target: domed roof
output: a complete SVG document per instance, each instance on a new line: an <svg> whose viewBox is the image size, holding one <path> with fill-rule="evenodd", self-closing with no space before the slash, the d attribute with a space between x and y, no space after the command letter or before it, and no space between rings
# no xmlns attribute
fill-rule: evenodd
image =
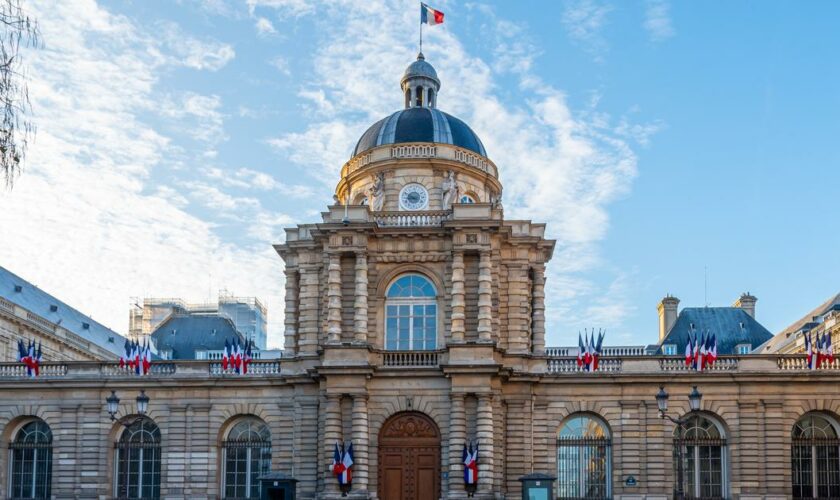
<svg viewBox="0 0 840 500"><path fill-rule="evenodd" d="M486 157L487 155L482 142L472 129L461 120L437 109L425 107L413 107L398 111L374 124L362 135L355 148L353 156L381 145L420 142L440 143L449 144L467 149Z"/></svg>
<svg viewBox="0 0 840 500"><path fill-rule="evenodd" d="M424 77L432 79L439 83L439 80L435 69L430 63L426 62L422 52L418 54L417 60L413 62L407 67L401 80L403 82L411 78L420 77Z"/></svg>

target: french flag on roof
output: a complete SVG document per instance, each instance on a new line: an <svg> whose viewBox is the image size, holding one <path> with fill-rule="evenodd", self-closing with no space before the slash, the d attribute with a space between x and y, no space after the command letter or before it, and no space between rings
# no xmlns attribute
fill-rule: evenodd
<svg viewBox="0 0 840 500"><path fill-rule="evenodd" d="M444 13L440 11L434 9L430 7L424 3L421 3L421 24L427 24L432 26L444 23Z"/></svg>

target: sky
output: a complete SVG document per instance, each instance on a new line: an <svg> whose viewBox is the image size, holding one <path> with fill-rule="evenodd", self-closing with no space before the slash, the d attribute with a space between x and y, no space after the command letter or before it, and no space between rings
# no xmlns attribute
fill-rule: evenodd
<svg viewBox="0 0 840 500"><path fill-rule="evenodd" d="M840 290L836 186L840 185L840 107L837 20L840 7L836 2L709 2L573 0L560 2L465 2L442 0L431 5L445 13L445 24L424 29L424 54L443 82L438 107L465 120L480 135L505 187L505 217L547 222L547 236L558 241L547 281L547 344L574 345L582 328L605 328L607 345L648 344L657 341L657 302L667 293L681 298L681 306L727 306L747 290L758 298L757 320L776 333ZM220 290L262 299L269 309L269 346L282 346L284 266L270 245L284 242L284 227L318 221L359 136L371 123L402 107L399 77L418 52L419 5L416 1L198 0L160 1L25 1L40 24L44 47L26 52L36 136L26 168L11 190L0 191L0 264L117 331L126 333L132 297L179 297L196 302L214 300Z"/></svg>

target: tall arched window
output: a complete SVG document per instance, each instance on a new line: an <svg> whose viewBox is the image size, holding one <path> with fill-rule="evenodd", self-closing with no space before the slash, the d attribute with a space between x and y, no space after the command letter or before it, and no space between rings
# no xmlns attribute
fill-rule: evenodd
<svg viewBox="0 0 840 500"><path fill-rule="evenodd" d="M34 420L24 425L17 433L14 439L10 444L10 497L24 499L45 499L50 498L51 492L52 442L52 435L49 426L41 420Z"/></svg>
<svg viewBox="0 0 840 500"><path fill-rule="evenodd" d="M259 498L260 492L259 477L269 472L271 464L271 445L269 429L265 423L255 417L248 417L240 420L232 426L222 444L224 469L222 473L224 498Z"/></svg>
<svg viewBox="0 0 840 500"><path fill-rule="evenodd" d="M437 332L437 314L436 291L434 286L426 277L416 274L408 274L402 276L390 285L386 293L386 317L385 348L391 350L436 350Z"/></svg>
<svg viewBox="0 0 840 500"><path fill-rule="evenodd" d="M817 414L808 414L799 420L794 426L792 434L792 482L794 498L840 498L840 440L838 434L837 424L825 416Z"/></svg>
<svg viewBox="0 0 840 500"><path fill-rule="evenodd" d="M115 495L119 498L132 498L155 499L160 498L161 450L161 441L159 428L150 418L142 417L133 422L129 427L125 428L115 446L115 462L116 488Z"/></svg>
<svg viewBox="0 0 840 500"><path fill-rule="evenodd" d="M674 432L674 463L676 467L680 441L682 441L684 481L684 493L687 498L704 498L708 499L725 498L725 493L727 486L726 439L721 426L713 420L701 414L696 414L691 416L687 423L683 427L683 433L681 438L679 426Z"/></svg>
<svg viewBox="0 0 840 500"><path fill-rule="evenodd" d="M599 499L611 497L611 438L607 427L599 418L586 414L577 414L568 418L562 426L557 439L557 463L558 469L557 492L558 498L576 498Z"/></svg>

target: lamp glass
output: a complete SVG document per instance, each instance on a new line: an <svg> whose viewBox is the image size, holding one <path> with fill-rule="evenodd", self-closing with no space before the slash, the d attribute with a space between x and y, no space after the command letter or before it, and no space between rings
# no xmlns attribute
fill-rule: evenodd
<svg viewBox="0 0 840 500"><path fill-rule="evenodd" d="M702 394L698 391L697 386L693 386L693 390L689 395L689 404L692 411L698 411L700 408L700 403L702 398Z"/></svg>
<svg viewBox="0 0 840 500"><path fill-rule="evenodd" d="M145 395L145 391L141 390L140 394L136 399L137 406L137 410L138 414L142 415L146 415L150 398Z"/></svg>
<svg viewBox="0 0 840 500"><path fill-rule="evenodd" d="M112 416L116 414L118 410L120 399L116 396L115 391L111 391L111 395L106 398L107 411Z"/></svg>
<svg viewBox="0 0 840 500"><path fill-rule="evenodd" d="M660 386L660 389L656 396L658 407L660 412L665 413L668 408L668 400L669 396L667 392L665 391L663 386Z"/></svg>

